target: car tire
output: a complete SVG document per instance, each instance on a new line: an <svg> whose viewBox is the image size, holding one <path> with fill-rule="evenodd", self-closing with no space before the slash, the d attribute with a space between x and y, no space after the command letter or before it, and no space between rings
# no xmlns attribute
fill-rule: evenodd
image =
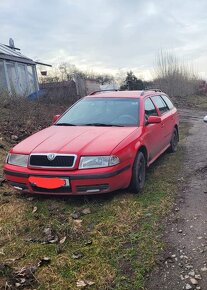
<svg viewBox="0 0 207 290"><path fill-rule="evenodd" d="M170 143L169 152L171 153L175 153L177 151L179 138L178 134L178 130L175 128L174 128L172 136Z"/></svg>
<svg viewBox="0 0 207 290"><path fill-rule="evenodd" d="M135 193L139 193L142 188L144 187L146 172L146 160L144 155L143 152L139 151L135 159L132 170L132 175L130 187L131 191Z"/></svg>

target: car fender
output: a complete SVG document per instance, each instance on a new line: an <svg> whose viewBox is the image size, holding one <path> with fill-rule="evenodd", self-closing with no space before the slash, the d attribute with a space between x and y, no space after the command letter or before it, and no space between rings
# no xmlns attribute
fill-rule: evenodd
<svg viewBox="0 0 207 290"><path fill-rule="evenodd" d="M141 132L142 132L141 128L137 128L140 130L137 130L131 134L126 138L112 151L112 155L115 155L119 156L121 162L124 162L128 160L131 164L133 164L136 157L137 153L140 149L140 148L144 148L146 149L147 157L147 162L148 160L148 147L143 140L143 139L141 136Z"/></svg>

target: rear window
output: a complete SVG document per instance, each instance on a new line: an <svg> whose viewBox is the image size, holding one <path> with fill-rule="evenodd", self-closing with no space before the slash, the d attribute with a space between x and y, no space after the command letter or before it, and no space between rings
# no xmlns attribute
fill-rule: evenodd
<svg viewBox="0 0 207 290"><path fill-rule="evenodd" d="M170 109L174 108L174 106L170 99L165 95L163 95L161 96L163 100L164 100L168 107Z"/></svg>

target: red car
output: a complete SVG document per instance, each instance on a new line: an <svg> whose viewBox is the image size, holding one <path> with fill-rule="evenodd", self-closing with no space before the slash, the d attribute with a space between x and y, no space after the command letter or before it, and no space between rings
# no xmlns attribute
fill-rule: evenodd
<svg viewBox="0 0 207 290"><path fill-rule="evenodd" d="M15 188L26 192L48 194L62 194L73 195L103 193L130 187L135 192L139 192L144 187L146 168L164 152L168 149L172 152L176 151L179 138L178 129L179 120L177 111L167 95L159 90L147 90L145 91L109 91L96 92L79 100L61 116L57 115L53 125L29 137L11 149L4 166L4 174L9 183Z"/></svg>

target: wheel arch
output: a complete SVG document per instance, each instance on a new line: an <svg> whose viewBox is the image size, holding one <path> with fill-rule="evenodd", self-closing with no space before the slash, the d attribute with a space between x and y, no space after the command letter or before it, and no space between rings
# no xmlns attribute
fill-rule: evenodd
<svg viewBox="0 0 207 290"><path fill-rule="evenodd" d="M135 157L132 169L132 173L131 178L130 185L129 185L133 192L137 193L143 188L145 179L147 163L147 155L148 157L147 148L143 145L141 145L138 149ZM137 174L137 170L136 161L140 152L141 153L144 155L145 161L144 173L144 178L142 182L142 185L139 184L138 186L137 182L137 178L139 178ZM140 180L139 182L141 182Z"/></svg>
<svg viewBox="0 0 207 290"><path fill-rule="evenodd" d="M142 145L138 148L137 153L140 152L142 152L144 155L146 162L147 165L148 161L148 152L146 146Z"/></svg>

